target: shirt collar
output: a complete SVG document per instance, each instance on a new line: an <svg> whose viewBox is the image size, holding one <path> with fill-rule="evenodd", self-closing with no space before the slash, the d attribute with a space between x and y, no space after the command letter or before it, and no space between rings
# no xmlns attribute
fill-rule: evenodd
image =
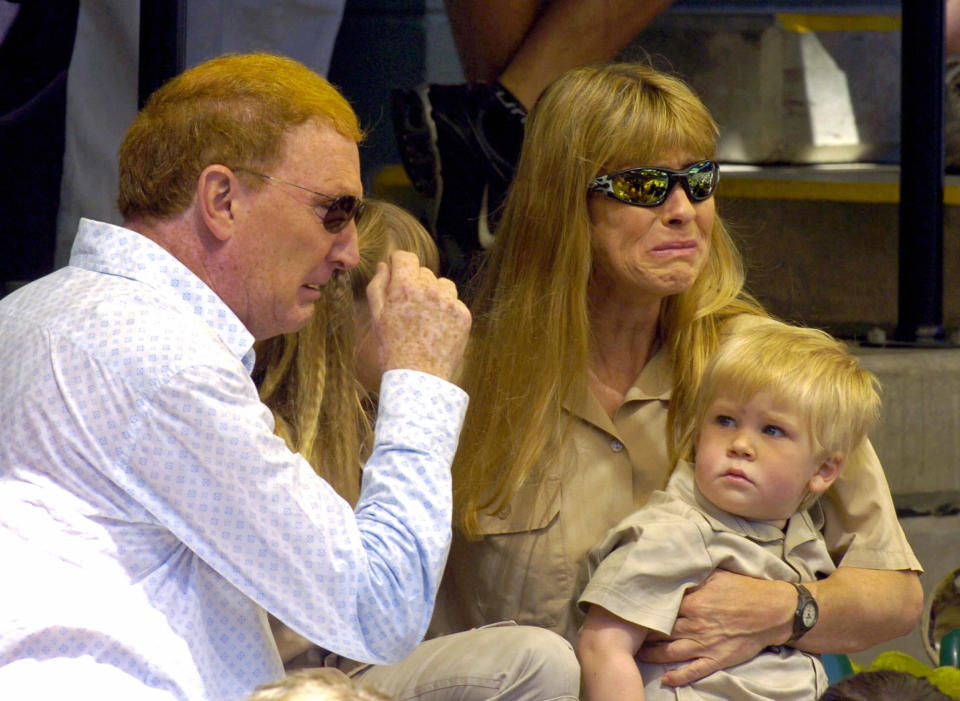
<svg viewBox="0 0 960 701"><path fill-rule="evenodd" d="M212 328L226 346L242 361L248 372L252 372L255 356L253 349L253 337L233 312L211 288L166 250L148 238L123 227L82 218L70 257L70 265L109 275L124 277L141 283L168 297L186 313L193 313Z"/></svg>
<svg viewBox="0 0 960 701"><path fill-rule="evenodd" d="M665 347L661 347L642 369L625 395L622 406L632 401L669 400L672 390L673 376L669 353ZM588 385L584 383L584 390L579 396L568 398L564 403L564 409L575 416L616 435L612 422L589 389Z"/></svg>
<svg viewBox="0 0 960 701"><path fill-rule="evenodd" d="M802 543L810 540L823 524L823 516L818 504L809 510L799 511L789 519L784 530L767 523L748 520L731 514L717 507L705 497L696 485L694 477L694 467L688 461L680 460L672 474L668 486L671 492L686 502L697 507L705 516L714 530L744 535L757 542L772 542L785 539L785 552L789 552Z"/></svg>
<svg viewBox="0 0 960 701"><path fill-rule="evenodd" d="M645 365L625 396L625 401L658 399L669 400L671 395L673 384L673 364L670 360L670 354L666 345L662 345L650 360Z"/></svg>

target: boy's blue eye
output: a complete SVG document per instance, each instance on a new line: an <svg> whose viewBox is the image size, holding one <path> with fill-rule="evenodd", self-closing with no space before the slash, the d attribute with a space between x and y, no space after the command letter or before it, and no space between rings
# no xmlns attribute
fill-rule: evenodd
<svg viewBox="0 0 960 701"><path fill-rule="evenodd" d="M782 437L787 434L779 427L775 425L766 425L763 430L765 434L776 437Z"/></svg>
<svg viewBox="0 0 960 701"><path fill-rule="evenodd" d="M716 423L721 426L728 427L735 426L736 424L735 420L731 417L726 415L718 415L715 419Z"/></svg>

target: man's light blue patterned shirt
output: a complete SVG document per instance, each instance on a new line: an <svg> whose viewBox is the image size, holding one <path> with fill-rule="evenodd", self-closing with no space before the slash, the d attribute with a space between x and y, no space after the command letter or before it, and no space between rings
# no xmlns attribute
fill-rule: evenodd
<svg viewBox="0 0 960 701"><path fill-rule="evenodd" d="M321 646L349 658L380 663L396 661L416 646L427 626L450 540L450 467L466 405L466 394L446 381L415 371L393 371L384 375L374 453L365 468L361 499L354 511L272 432L273 420L248 376L253 364L252 337L228 307L205 284L159 246L129 229L83 220L69 266L23 288L0 301L0 549L5 572L0 579L0 698L71 698L81 689L105 699L241 699L257 685L283 675L264 609Z"/></svg>

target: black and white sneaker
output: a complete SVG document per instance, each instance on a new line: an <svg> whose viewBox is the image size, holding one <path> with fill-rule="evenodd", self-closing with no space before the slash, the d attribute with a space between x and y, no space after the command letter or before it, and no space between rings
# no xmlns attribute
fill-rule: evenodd
<svg viewBox="0 0 960 701"><path fill-rule="evenodd" d="M430 226L441 252L442 273L461 285L471 276L478 253L490 245L502 205L519 156L526 111L512 95L498 83L490 84L468 83L453 85L423 85L415 89L394 90L391 95L392 118L402 163L416 190L422 195L434 199L434 210Z"/></svg>

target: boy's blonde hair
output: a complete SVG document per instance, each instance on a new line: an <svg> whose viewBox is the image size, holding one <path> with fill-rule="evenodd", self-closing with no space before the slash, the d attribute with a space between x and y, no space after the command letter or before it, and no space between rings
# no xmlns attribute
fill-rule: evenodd
<svg viewBox="0 0 960 701"><path fill-rule="evenodd" d="M771 320L758 320L749 328L738 332L722 343L705 371L694 409L695 425L701 426L711 403L720 395L745 402L759 392L767 392L776 401L794 408L802 416L819 460L833 454L848 455L861 443L878 420L880 407L879 382L873 374L862 366L846 345L820 330L792 326Z"/></svg>
<svg viewBox="0 0 960 701"><path fill-rule="evenodd" d="M336 668L310 668L293 671L280 680L259 686L245 701L390 701L390 697L369 686L360 683L352 679Z"/></svg>

